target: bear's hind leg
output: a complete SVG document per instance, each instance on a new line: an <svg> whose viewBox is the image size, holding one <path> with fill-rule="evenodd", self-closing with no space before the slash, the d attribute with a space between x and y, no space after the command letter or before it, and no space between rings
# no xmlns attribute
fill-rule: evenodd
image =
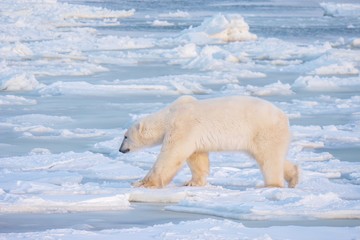
<svg viewBox="0 0 360 240"><path fill-rule="evenodd" d="M265 161L261 167L262 172L264 177L265 185L267 187L280 187L280 188L284 187L284 173L283 160L282 162L280 158L279 160L276 161L276 162L272 160L272 161L265 160Z"/></svg>
<svg viewBox="0 0 360 240"><path fill-rule="evenodd" d="M299 167L291 162L287 160L285 160L284 169L284 175L285 179L288 183L288 185L290 188L294 188L297 184L299 180Z"/></svg>
<svg viewBox="0 0 360 240"><path fill-rule="evenodd" d="M264 177L265 187L284 187L284 152L282 148L278 146L262 145L264 146L259 147L257 153L254 153L253 155L257 162L259 166Z"/></svg>
<svg viewBox="0 0 360 240"><path fill-rule="evenodd" d="M209 167L210 169L209 162L209 154L206 152L195 152L188 158L187 162L190 168L192 174L192 178L189 182L185 183L185 186L202 186L206 185L207 181L206 179L209 174Z"/></svg>

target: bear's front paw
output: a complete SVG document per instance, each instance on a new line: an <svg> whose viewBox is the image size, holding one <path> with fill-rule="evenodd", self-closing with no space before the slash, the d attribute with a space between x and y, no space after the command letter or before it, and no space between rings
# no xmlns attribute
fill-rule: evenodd
<svg viewBox="0 0 360 240"><path fill-rule="evenodd" d="M138 180L140 181L137 181L131 184L133 187L142 187L143 185L143 180Z"/></svg>
<svg viewBox="0 0 360 240"><path fill-rule="evenodd" d="M192 179L192 180L189 181L184 184L184 186L188 186L199 187L204 186L208 183L206 181L202 180L197 180L197 181Z"/></svg>
<svg viewBox="0 0 360 240"><path fill-rule="evenodd" d="M133 183L132 186L135 187L151 188L159 188L163 187L155 184L154 183L154 182L143 179L143 180L138 181Z"/></svg>

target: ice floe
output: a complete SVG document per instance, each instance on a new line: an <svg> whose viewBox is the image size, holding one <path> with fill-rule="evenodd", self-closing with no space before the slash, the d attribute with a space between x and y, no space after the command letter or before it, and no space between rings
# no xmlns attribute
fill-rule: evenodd
<svg viewBox="0 0 360 240"><path fill-rule="evenodd" d="M334 64L320 67L314 70L314 74L319 75L357 75L360 73L359 71L353 64L349 63L346 63L342 65Z"/></svg>
<svg viewBox="0 0 360 240"><path fill-rule="evenodd" d="M90 53L85 51L100 49L104 50L144 48L153 46L150 40L139 39L134 41L128 37L107 36L103 37L97 36L96 26L108 26L114 23L108 19L118 19L134 15L135 10L122 10L116 11L82 5L76 5L54 1L12 1L11 3L5 2L0 3L4 18L0 27L1 32L7 32L0 35L0 52L3 62L1 81L1 89L12 91L31 90L37 88L39 84L36 80L38 76L81 75L88 75L108 70L106 68L91 61ZM32 59L31 65L27 60ZM46 24L43 23L46 18Z"/></svg>
<svg viewBox="0 0 360 240"><path fill-rule="evenodd" d="M338 78L340 77L322 77L318 76L314 75L316 76L308 76L300 77L296 79L293 85L294 88L299 88L311 91L352 91L356 89L360 88L360 77Z"/></svg>
<svg viewBox="0 0 360 240"><path fill-rule="evenodd" d="M267 85L261 87L249 85L245 86L241 86L237 84L228 84L224 90L223 88L223 92L228 94L237 95L245 95L262 96L283 95L290 95L294 93L291 89L291 88L290 84L284 84L279 81L278 82Z"/></svg>
<svg viewBox="0 0 360 240"><path fill-rule="evenodd" d="M354 39L352 42L352 46L355 47L360 47L360 38L356 38L358 39Z"/></svg>
<svg viewBox="0 0 360 240"><path fill-rule="evenodd" d="M155 20L151 23L152 26L157 27L163 27L174 26L174 23L168 22L169 21Z"/></svg>
<svg viewBox="0 0 360 240"><path fill-rule="evenodd" d="M164 18L189 18L190 16L189 12L178 10L174 12L172 12L159 14L159 17Z"/></svg>
<svg viewBox="0 0 360 240"><path fill-rule="evenodd" d="M65 116L57 116L42 114L28 114L24 115L19 115L12 117L7 118L4 123L14 127L31 127L35 125L41 125L52 126L56 126L57 124L73 122L74 121L71 117Z"/></svg>
<svg viewBox="0 0 360 240"><path fill-rule="evenodd" d="M24 74L20 74L15 76L8 80L4 81L3 82L1 86L1 90L6 91L28 91L33 90L39 88L44 85L39 83L33 75Z"/></svg>
<svg viewBox="0 0 360 240"><path fill-rule="evenodd" d="M249 27L241 15L233 14L235 15L225 15L219 14L211 18L205 20L200 26L191 28L183 31L181 35L181 39L185 39L188 41L201 44L211 43L215 40L222 42L247 41L256 40L257 36L254 34L249 32Z"/></svg>
<svg viewBox="0 0 360 240"><path fill-rule="evenodd" d="M320 5L323 9L324 11L324 15L329 16L337 17L342 16L359 16L360 14L360 4L342 3L338 3L322 2L324 3L320 3Z"/></svg>
<svg viewBox="0 0 360 240"><path fill-rule="evenodd" d="M275 226L264 228L245 227L243 224L229 220L204 219L195 221L181 222L177 224L171 223L155 225L150 227L142 228L135 227L133 228L107 230L97 231L92 231L84 229L74 230L76 229L70 229L48 230L41 232L15 233L3 234L3 237L14 239L25 239L58 238L60 235L62 239L100 239L109 239L109 240L122 238L129 239L134 238L143 240L148 239L177 239L190 240L195 238L200 239L226 239L231 240L240 239L259 240L282 239L289 239L289 236L295 240L309 239L328 240L330 235L334 239L342 239L347 240L356 239L360 233L360 229L356 227L340 228L342 227L312 227L290 226L285 229L281 226Z"/></svg>
<svg viewBox="0 0 360 240"><path fill-rule="evenodd" d="M0 106L3 105L3 106L10 105L33 105L37 103L37 101L33 99L28 99L28 98L11 95L3 95L5 96L0 96Z"/></svg>
<svg viewBox="0 0 360 240"><path fill-rule="evenodd" d="M7 158L2 158L1 165L2 192L0 196L2 200L0 204L2 212L52 212L85 211L117 210L129 207L128 195L120 189L116 189L110 183L106 188L107 182L96 184L91 182L87 182L85 178L92 178L117 180L132 179L145 173L140 168L130 166L121 161L115 161L98 154L94 154L89 152L83 153L76 153L52 154L48 152L37 154L32 154L27 157ZM119 175L116 169L126 169L123 176ZM16 161L15 165L12 161Z"/></svg>

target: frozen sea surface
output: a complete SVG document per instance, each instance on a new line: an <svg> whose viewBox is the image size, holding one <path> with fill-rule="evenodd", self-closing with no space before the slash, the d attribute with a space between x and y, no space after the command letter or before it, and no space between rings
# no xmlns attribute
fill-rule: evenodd
<svg viewBox="0 0 360 240"><path fill-rule="evenodd" d="M359 239L360 231L360 15L360 2L353 0L328 2L315 0L297 1L274 0L270 1L110 1L10 0L0 2L0 239L72 239L129 238L146 239ZM302 167L301 181L295 189L272 189L262 188L263 183L260 171L253 160L241 153L215 153L211 155L211 170L208 186L195 188L181 186L192 176L186 166L168 187L158 190L132 188L131 183L143 177L153 164L159 151L157 147L126 155L117 153L124 131L136 119L159 109L185 93L201 99L231 95L251 95L269 100L289 114L293 136L288 158Z"/></svg>

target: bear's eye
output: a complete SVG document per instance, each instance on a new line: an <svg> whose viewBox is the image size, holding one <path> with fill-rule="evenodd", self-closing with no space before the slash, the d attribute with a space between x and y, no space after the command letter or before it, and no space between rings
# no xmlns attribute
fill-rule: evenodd
<svg viewBox="0 0 360 240"><path fill-rule="evenodd" d="M124 139L127 139L129 137L125 136L124 135Z"/></svg>

